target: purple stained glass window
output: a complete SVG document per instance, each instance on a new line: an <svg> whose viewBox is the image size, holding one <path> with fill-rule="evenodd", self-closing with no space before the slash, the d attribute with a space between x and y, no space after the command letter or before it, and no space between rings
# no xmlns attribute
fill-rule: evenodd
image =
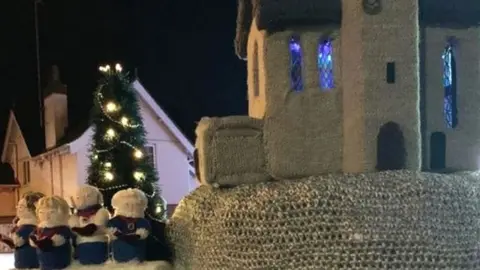
<svg viewBox="0 0 480 270"><path fill-rule="evenodd" d="M456 112L457 114L456 101L456 93L455 76L454 78L455 70L455 61L453 53L453 49L451 45L448 45L445 49L442 55L443 65L443 76L444 98L444 116L447 127L451 128L455 128L457 124L457 119Z"/></svg>
<svg viewBox="0 0 480 270"><path fill-rule="evenodd" d="M334 88L333 60L333 50L332 43L330 40L320 41L318 48L317 63L319 74L319 82L321 90L329 90Z"/></svg>
<svg viewBox="0 0 480 270"><path fill-rule="evenodd" d="M299 37L295 36L290 39L289 47L291 58L290 67L291 87L293 91L303 91L302 66L302 52Z"/></svg>

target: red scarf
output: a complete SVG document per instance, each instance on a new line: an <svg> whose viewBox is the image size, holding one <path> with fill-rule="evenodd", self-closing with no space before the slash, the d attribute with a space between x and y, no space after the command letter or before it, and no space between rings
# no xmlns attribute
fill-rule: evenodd
<svg viewBox="0 0 480 270"><path fill-rule="evenodd" d="M61 227L55 227L51 228L37 228L35 234L38 240L46 239L47 238L49 239L55 235L55 234L59 234L61 230Z"/></svg>
<svg viewBox="0 0 480 270"><path fill-rule="evenodd" d="M77 216L88 219L93 216L101 209L101 205L97 204L83 209L77 211Z"/></svg>

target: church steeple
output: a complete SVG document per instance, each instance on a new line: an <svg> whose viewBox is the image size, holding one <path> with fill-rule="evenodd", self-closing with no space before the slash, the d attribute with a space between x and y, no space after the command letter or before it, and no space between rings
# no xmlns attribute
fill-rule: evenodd
<svg viewBox="0 0 480 270"><path fill-rule="evenodd" d="M61 81L60 76L60 72L58 66L54 65L53 65L51 69L50 77L47 85L43 92L45 98L52 94L56 93L59 94L67 94L67 88Z"/></svg>

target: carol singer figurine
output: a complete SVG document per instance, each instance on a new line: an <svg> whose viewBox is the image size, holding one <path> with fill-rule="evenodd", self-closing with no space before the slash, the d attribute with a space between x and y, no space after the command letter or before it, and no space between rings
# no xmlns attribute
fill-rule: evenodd
<svg viewBox="0 0 480 270"><path fill-rule="evenodd" d="M69 223L75 235L75 256L79 263L83 265L102 264L108 260L108 238L105 231L107 223L110 217L109 212L102 206L103 202L103 197L100 191L93 186L85 185L78 190L76 196L73 200L74 206L77 210L75 214L71 216Z"/></svg>
<svg viewBox="0 0 480 270"><path fill-rule="evenodd" d="M40 199L38 202L36 211L39 222L36 232L30 236L30 244L37 248L40 270L58 270L67 268L71 263L71 257L72 253L71 248L71 244L72 234L68 225L70 208L68 204L63 198L56 196L51 196Z"/></svg>
<svg viewBox="0 0 480 270"><path fill-rule="evenodd" d="M35 212L35 205L40 198L44 196L42 193L31 193L26 193L18 203L17 206L16 218L14 219L15 225L12 231L11 245L14 250L14 265L16 269L29 269L38 268L39 266L36 249L30 245L28 237L37 229L37 220ZM2 239L6 239L8 238L2 235Z"/></svg>
<svg viewBox="0 0 480 270"><path fill-rule="evenodd" d="M144 193L138 189L125 189L117 192L112 199L112 205L115 211L114 217L110 219L107 226L112 240L111 247L114 261L123 263L124 262L137 261L141 262L145 260L146 248L146 241L151 229L149 222L144 217L144 213L147 207L148 202Z"/></svg>

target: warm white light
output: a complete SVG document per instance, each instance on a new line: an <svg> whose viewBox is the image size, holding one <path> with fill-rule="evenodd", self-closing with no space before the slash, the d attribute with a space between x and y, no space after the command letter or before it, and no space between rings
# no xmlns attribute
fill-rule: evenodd
<svg viewBox="0 0 480 270"><path fill-rule="evenodd" d="M110 172L105 172L105 179L110 181L114 179L114 175Z"/></svg>
<svg viewBox="0 0 480 270"><path fill-rule="evenodd" d="M112 167L112 163L110 162L106 162L105 165L105 167L110 168Z"/></svg>
<svg viewBox="0 0 480 270"><path fill-rule="evenodd" d="M115 66L116 71L121 72L122 70L122 66L121 65L117 63Z"/></svg>
<svg viewBox="0 0 480 270"><path fill-rule="evenodd" d="M98 155L96 153L93 157L94 160L97 160L98 159Z"/></svg>
<svg viewBox="0 0 480 270"><path fill-rule="evenodd" d="M121 124L125 126L128 125L128 121L129 122L127 117L122 117L120 123L121 121Z"/></svg>
<svg viewBox="0 0 480 270"><path fill-rule="evenodd" d="M107 130L106 134L108 138L112 138L115 137L116 133L115 130L114 130L111 128Z"/></svg>
<svg viewBox="0 0 480 270"><path fill-rule="evenodd" d="M157 204L155 212L158 214L162 212L162 208L159 204L158 206Z"/></svg>
<svg viewBox="0 0 480 270"><path fill-rule="evenodd" d="M133 175L135 179L139 181L144 179L145 175L143 172L136 171L135 173L134 171L134 175Z"/></svg>
<svg viewBox="0 0 480 270"><path fill-rule="evenodd" d="M134 154L135 158L139 159L143 157L143 152L137 149L138 150L135 150Z"/></svg>
<svg viewBox="0 0 480 270"><path fill-rule="evenodd" d="M110 70L110 66L108 65L106 65L105 68L106 71Z"/></svg>
<svg viewBox="0 0 480 270"><path fill-rule="evenodd" d="M106 71L106 68L102 66L100 66L99 69L99 71L104 72Z"/></svg>
<svg viewBox="0 0 480 270"><path fill-rule="evenodd" d="M118 110L116 109L118 109L116 104L113 102L109 102L106 104L106 108L108 112L113 112Z"/></svg>

